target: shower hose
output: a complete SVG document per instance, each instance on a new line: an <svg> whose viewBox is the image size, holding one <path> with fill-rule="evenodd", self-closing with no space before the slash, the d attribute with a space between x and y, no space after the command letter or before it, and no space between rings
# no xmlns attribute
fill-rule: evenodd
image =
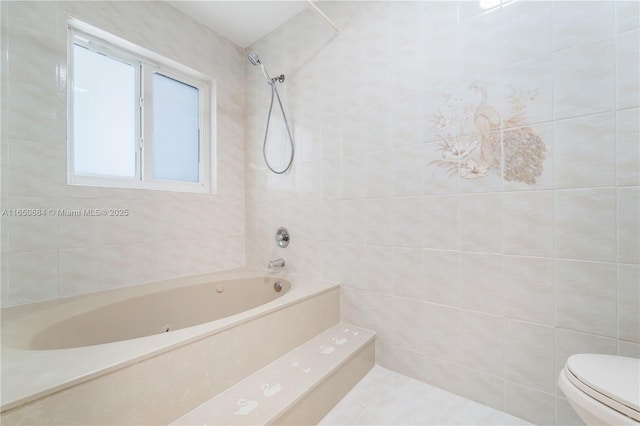
<svg viewBox="0 0 640 426"><path fill-rule="evenodd" d="M263 156L265 163L269 169L271 171L276 174L284 174L289 170L293 162L294 156L294 143L287 118L278 92L276 87L276 81L271 80L269 84L271 88L271 98L267 120L263 144ZM274 169L269 163L266 152L267 141L274 101L274 96L277 100L283 116L291 149L291 154L287 165L284 169L279 171Z"/></svg>

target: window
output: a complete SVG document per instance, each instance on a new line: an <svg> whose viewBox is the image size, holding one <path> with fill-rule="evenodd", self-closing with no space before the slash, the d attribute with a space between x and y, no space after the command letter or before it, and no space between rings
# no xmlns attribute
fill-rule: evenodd
<svg viewBox="0 0 640 426"><path fill-rule="evenodd" d="M69 68L70 73L69 100L68 180L70 184L201 192L210 191L210 124L212 120L210 113L211 85L206 77L183 66L74 19L70 18Z"/></svg>
<svg viewBox="0 0 640 426"><path fill-rule="evenodd" d="M198 182L199 144L199 89L159 73L153 73L153 111L154 115L153 126L153 134L155 135L153 171L155 178L160 179L194 182ZM175 144L178 139L182 144Z"/></svg>
<svg viewBox="0 0 640 426"><path fill-rule="evenodd" d="M137 103L137 82L139 78L138 68L129 63L123 62L90 50L82 45L74 44L73 49L73 122L74 172L79 175L111 176L125 178L136 178L136 169L137 131L136 127Z"/></svg>

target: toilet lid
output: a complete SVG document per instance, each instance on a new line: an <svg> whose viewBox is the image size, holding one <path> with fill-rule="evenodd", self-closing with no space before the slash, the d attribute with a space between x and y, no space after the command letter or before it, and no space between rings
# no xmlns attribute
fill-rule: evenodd
<svg viewBox="0 0 640 426"><path fill-rule="evenodd" d="M619 356L598 354L577 354L569 357L567 361L567 368L570 372L569 379L592 397L609 406L635 419L640 421L640 359Z"/></svg>

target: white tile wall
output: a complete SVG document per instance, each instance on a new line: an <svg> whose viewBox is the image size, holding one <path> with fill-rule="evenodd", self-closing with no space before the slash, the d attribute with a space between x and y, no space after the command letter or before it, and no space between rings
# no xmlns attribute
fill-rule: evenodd
<svg viewBox="0 0 640 426"><path fill-rule="evenodd" d="M422 249L397 247L393 249L392 260L393 265L392 269L393 277L393 293L395 296L411 298L419 300L425 300L426 296L426 287L424 277L424 268L423 253Z"/></svg>
<svg viewBox="0 0 640 426"><path fill-rule="evenodd" d="M513 320L505 320L505 366L505 379L533 388L550 393L554 392L556 380L554 365L554 327Z"/></svg>
<svg viewBox="0 0 640 426"><path fill-rule="evenodd" d="M542 57L551 53L553 41L552 20L552 7L551 2L546 2L540 6L530 2L518 2L502 10L502 33L509 36L501 38L507 63L518 62L532 58Z"/></svg>
<svg viewBox="0 0 640 426"><path fill-rule="evenodd" d="M504 342L503 335L503 318L499 316L479 313L471 311L461 311L461 331L460 336L461 364L469 368L498 377L502 375L503 365Z"/></svg>
<svg viewBox="0 0 640 426"><path fill-rule="evenodd" d="M616 38L616 105L618 109L633 107L638 105L640 94L640 86L637 76L640 72L640 30L625 32Z"/></svg>
<svg viewBox="0 0 640 426"><path fill-rule="evenodd" d="M613 111L602 114L590 115L556 122L554 128L554 140L556 141L554 157L554 187L559 188L610 187L615 185L616 176L615 123L615 116ZM588 143L595 140L597 143Z"/></svg>
<svg viewBox="0 0 640 426"><path fill-rule="evenodd" d="M617 213L618 233L617 237L618 243L618 262L636 264L640 263L640 224L638 219L640 216L640 187L623 187L617 189Z"/></svg>
<svg viewBox="0 0 640 426"><path fill-rule="evenodd" d="M463 252L461 256L461 307L470 310L498 315L502 315L503 305L503 297L502 293L503 289L502 256L496 254L474 253L469 253Z"/></svg>
<svg viewBox="0 0 640 426"><path fill-rule="evenodd" d="M430 325L424 330L425 346L425 354L444 360L449 360L455 362L460 362L461 354L460 347L462 343L460 333L461 312L459 309L431 303L426 303L424 311L424 324Z"/></svg>
<svg viewBox="0 0 640 426"><path fill-rule="evenodd" d="M587 332L600 335L615 337L616 333L616 286L617 276L615 264L595 262L557 260L555 265L556 273L555 277L556 287L556 324L569 329Z"/></svg>
<svg viewBox="0 0 640 426"><path fill-rule="evenodd" d="M459 198L454 196L436 196L432 197L423 197L423 210L422 215L423 227L423 237L424 247L429 248L449 249L456 250L460 248L460 218L458 214L459 208Z"/></svg>
<svg viewBox="0 0 640 426"><path fill-rule="evenodd" d="M3 3L3 43L8 72L3 74L3 127L2 208L64 209L121 208L130 210L129 217L2 217L2 307L76 295L163 279L215 271L244 265L244 119L243 115L244 71L243 51L225 39L163 2L48 2L24 3ZM67 15L71 15L209 75L216 80L218 89L217 121L218 193L210 195L66 186L66 83L60 73L66 68Z"/></svg>
<svg viewBox="0 0 640 426"><path fill-rule="evenodd" d="M460 196L460 232L461 246L462 250L486 252L502 252L503 216L503 197L502 193L492 193L490 194L466 194Z"/></svg>
<svg viewBox="0 0 640 426"><path fill-rule="evenodd" d="M547 257L553 256L553 196L552 191L530 191L526 192L504 193L504 253L508 254Z"/></svg>
<svg viewBox="0 0 640 426"><path fill-rule="evenodd" d="M616 261L616 194L614 188L599 188L597 189L555 191L555 256L561 258L579 259L605 261Z"/></svg>
<svg viewBox="0 0 640 426"><path fill-rule="evenodd" d="M319 218L300 208L288 216L281 202L310 203L296 184L302 175L296 166L277 189L271 186L259 156L247 164L247 243L249 263L260 267L267 259L276 225L288 225L297 244L309 247L303 255L326 259L321 249L341 258L325 266L323 274L343 282L343 315L346 320L378 330L378 362L399 372L496 407L537 424L571 424L579 421L554 383L567 356L578 351L638 355L638 228L639 141L637 34L640 27L640 7L634 1L546 2L503 2L502 6L486 12L472 2L324 2L320 7L343 28L340 34L300 26L312 16L306 11L249 48L268 60L269 68L292 77L280 87L289 97L291 119L306 133L300 144L317 144L321 154L297 156L295 166L334 159L332 184L321 187L314 210L337 201L338 211L329 225L341 229L338 239L320 233L311 238L308 231ZM256 70L245 64L248 79L246 152L260 152L267 92ZM298 91L311 81L318 89L311 98ZM277 211L272 226L261 226L265 213ZM294 251L286 249L278 254L304 264ZM281 47L283 33L299 38Z"/></svg>
<svg viewBox="0 0 640 426"><path fill-rule="evenodd" d="M505 411L510 414L523 418L529 419L533 424L542 425L554 424L555 420L555 400L552 395L510 382L506 382L504 391L505 395ZM567 423L557 422L561 424Z"/></svg>
<svg viewBox="0 0 640 426"><path fill-rule="evenodd" d="M424 267L426 287L426 300L432 302L454 306L460 306L461 300L461 272L460 268L461 260L460 252L454 251L428 250L424 250Z"/></svg>
<svg viewBox="0 0 640 426"><path fill-rule="evenodd" d="M554 53L554 118L559 119L613 110L615 106L615 89L616 85L615 66L615 40L612 36L592 43L580 45Z"/></svg>
<svg viewBox="0 0 640 426"><path fill-rule="evenodd" d="M640 316L640 268L636 265L629 265L619 264L618 269L618 338L631 342L640 343L640 324L638 320Z"/></svg>
<svg viewBox="0 0 640 426"><path fill-rule="evenodd" d="M640 183L640 146L637 142L640 138L640 111L637 107L616 112L616 132L617 154L617 184L621 186L630 185L638 186Z"/></svg>
<svg viewBox="0 0 640 426"><path fill-rule="evenodd" d="M554 260L549 258L510 256L504 256L503 263L504 291L504 315L508 317L548 325L553 325L555 320L554 307L555 294L554 275Z"/></svg>
<svg viewBox="0 0 640 426"><path fill-rule="evenodd" d="M614 2L604 1L584 1L575 3L563 2L553 2L553 27L554 49L559 50L610 36L614 34L615 14L615 6Z"/></svg>

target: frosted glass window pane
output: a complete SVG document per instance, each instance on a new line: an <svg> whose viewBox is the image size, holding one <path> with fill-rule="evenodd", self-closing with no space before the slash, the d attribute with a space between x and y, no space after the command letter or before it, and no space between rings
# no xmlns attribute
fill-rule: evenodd
<svg viewBox="0 0 640 426"><path fill-rule="evenodd" d="M133 66L94 52L78 45L74 45L74 83L73 128L74 168L76 174L94 174L123 177L136 177L136 71Z"/></svg>
<svg viewBox="0 0 640 426"><path fill-rule="evenodd" d="M199 93L198 89L155 72L153 80L153 171L155 179L191 182L199 182Z"/></svg>

